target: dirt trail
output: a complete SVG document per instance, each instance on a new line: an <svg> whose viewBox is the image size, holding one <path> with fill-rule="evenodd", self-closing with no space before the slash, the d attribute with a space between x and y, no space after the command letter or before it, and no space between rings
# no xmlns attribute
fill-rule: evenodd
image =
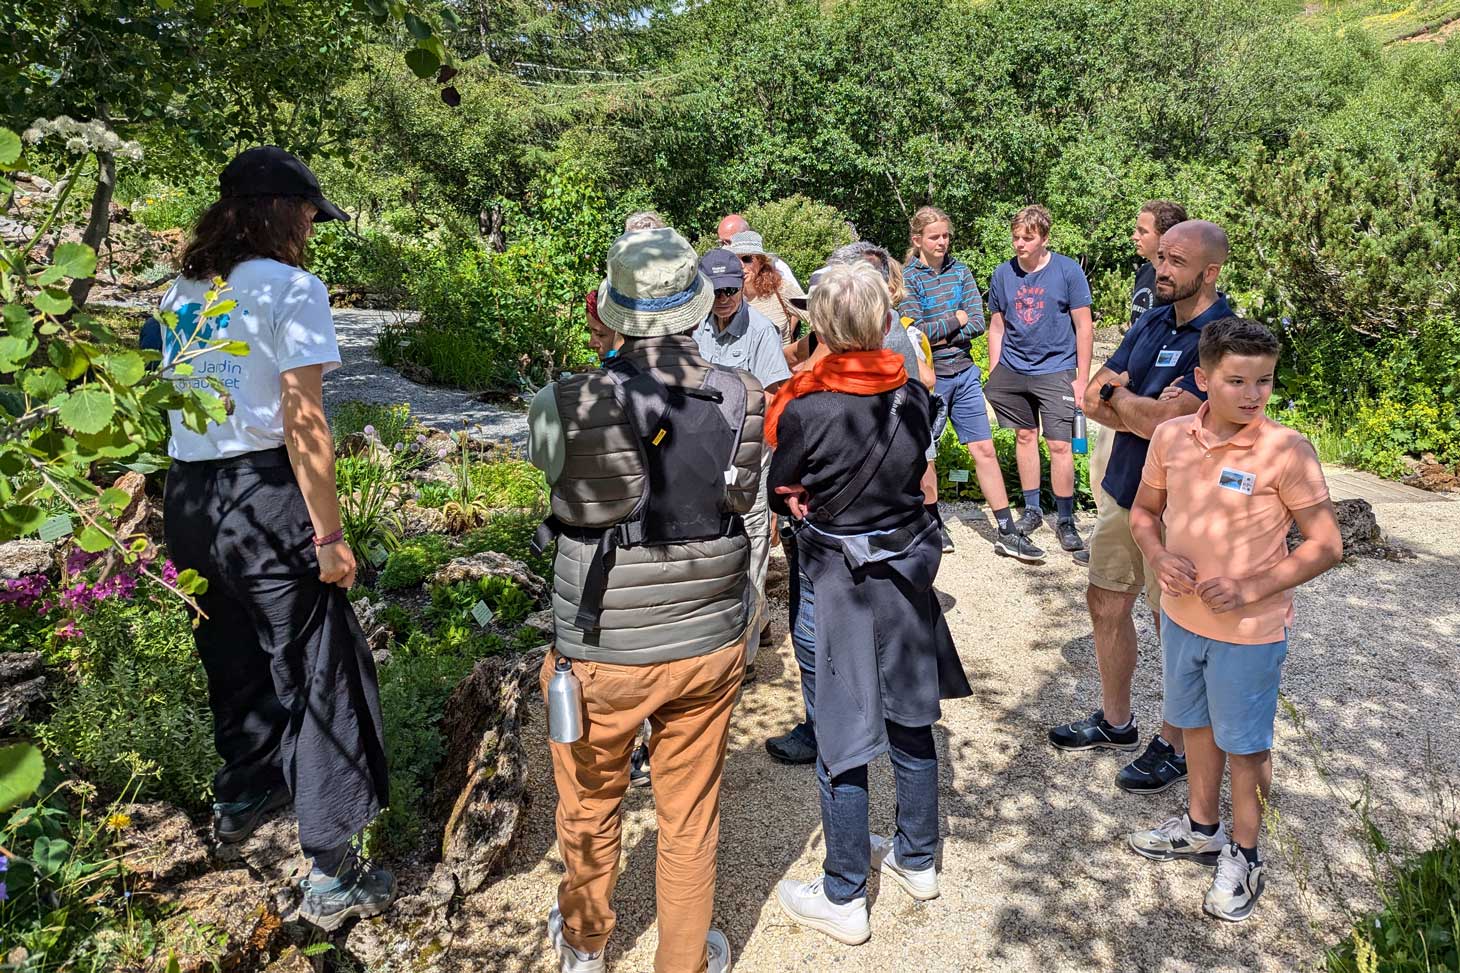
<svg viewBox="0 0 1460 973"><path fill-rule="evenodd" d="M1150 864L1125 848L1122 835L1180 810L1184 787L1150 799L1125 795L1111 784L1121 758L1057 753L1044 740L1045 727L1088 711L1098 685L1079 568L1061 556L1031 570L992 556L979 509L969 506L953 529L959 551L946 560L938 584L976 695L947 705L936 732L942 763L942 898L918 905L894 888L871 885L873 940L853 949L788 924L773 900L777 880L818 875L822 844L813 772L772 762L761 743L796 719L800 692L783 621L777 623L778 645L762 653L735 720L726 772L716 921L732 942L738 970L955 971L1236 971L1297 969L1322 949L1310 933L1292 869L1269 848L1269 889L1256 916L1240 928L1217 923L1199 912L1208 872L1195 866ZM1382 505L1380 524L1420 556L1408 562L1365 561L1341 567L1301 591L1284 690L1324 748L1337 783L1355 794L1362 774L1396 819L1416 821L1426 805L1417 787L1428 758L1452 779L1460 757L1460 666L1455 665L1460 633L1460 503ZM509 874L465 903L461 936L449 949L451 968L521 973L556 969L544 943L544 920L561 873L552 824L554 799L539 704L531 727L532 820ZM1348 806L1318 778L1290 719L1279 717L1275 799L1289 827L1352 875L1363 865L1357 845L1344 830ZM652 795L635 789L626 800L622 877L614 900L619 922L609 946L610 970L650 970L655 946ZM1141 626L1143 658L1136 685L1138 720L1149 733L1159 716L1157 655L1149 618ZM889 831L892 812L891 774L884 759L873 766L873 828Z"/></svg>

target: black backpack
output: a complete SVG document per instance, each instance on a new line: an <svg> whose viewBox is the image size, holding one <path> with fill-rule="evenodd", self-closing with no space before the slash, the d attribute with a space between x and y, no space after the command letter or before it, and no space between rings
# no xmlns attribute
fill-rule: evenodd
<svg viewBox="0 0 1460 973"><path fill-rule="evenodd" d="M603 368L613 381L615 398L633 430L648 483L634 510L620 522L587 531L566 527L554 516L547 517L534 536L533 549L540 554L557 535L571 529L575 535L598 534L598 543L583 588L575 626L585 631L598 630L607 576L619 547L658 546L721 538L745 533L740 516L728 511L727 500L746 411L747 390L733 369L712 365L700 387L668 385L623 357L614 357Z"/></svg>

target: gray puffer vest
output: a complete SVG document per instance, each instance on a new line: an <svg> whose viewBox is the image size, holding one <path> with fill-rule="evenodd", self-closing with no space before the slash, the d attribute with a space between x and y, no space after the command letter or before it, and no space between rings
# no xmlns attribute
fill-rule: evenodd
<svg viewBox="0 0 1460 973"><path fill-rule="evenodd" d="M598 629L588 633L575 625L582 592L602 529L631 515L648 483L633 431L615 399L613 380L600 371L567 377L555 385L555 400L566 443L564 467L551 492L551 512L561 524L554 569L553 602L557 652L569 658L626 664L648 664L708 654L743 636L754 605L754 594L748 581L749 543L744 533L691 543L619 548L606 580ZM760 483L764 406L763 388L750 374L738 371L747 393L746 411L726 500L727 512L742 514L750 510ZM620 354L667 385L699 387L711 367L699 354L692 336L630 340Z"/></svg>

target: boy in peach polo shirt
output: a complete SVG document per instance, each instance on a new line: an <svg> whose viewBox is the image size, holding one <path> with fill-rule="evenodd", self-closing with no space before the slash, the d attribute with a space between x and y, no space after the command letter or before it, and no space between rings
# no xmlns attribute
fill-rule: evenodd
<svg viewBox="0 0 1460 973"><path fill-rule="evenodd" d="M1279 683L1292 617L1292 589L1326 571L1342 558L1341 534L1316 452L1301 434L1265 416L1281 345L1270 330L1251 320L1232 318L1208 324L1201 333L1196 381L1209 398L1196 414L1169 420L1155 430L1130 517L1131 532L1162 586L1163 703L1167 720L1185 731L1189 784L1188 813L1127 837L1135 852L1158 861L1185 859L1216 866L1203 909L1217 918L1237 922L1248 918L1264 886L1263 865L1257 851L1262 807L1271 786L1271 748ZM1220 822L1219 788L1226 765L1231 764L1233 819L1230 841ZM1294 520L1307 540L1290 554L1285 539Z"/></svg>

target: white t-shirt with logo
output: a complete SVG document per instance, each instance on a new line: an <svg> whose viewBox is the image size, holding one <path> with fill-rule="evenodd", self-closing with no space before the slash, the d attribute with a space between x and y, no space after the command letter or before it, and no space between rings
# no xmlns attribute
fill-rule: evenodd
<svg viewBox="0 0 1460 973"><path fill-rule="evenodd" d="M199 320L211 282L179 278L163 298L160 310L178 314L177 332L163 328L164 367L172 361L186 335L196 334L199 340L247 341L249 355L237 356L215 351L191 359L193 376L174 379L179 387L209 388L207 377L217 378L232 401L232 411L222 423L212 424L200 435L184 427L180 412L170 412L172 431L168 454L182 461L210 460L275 448L284 444L280 375L285 371L311 365L323 365L326 373L341 364L326 288L320 280L306 271L271 259L251 259L234 267L220 301L233 300L237 305L225 314Z"/></svg>

